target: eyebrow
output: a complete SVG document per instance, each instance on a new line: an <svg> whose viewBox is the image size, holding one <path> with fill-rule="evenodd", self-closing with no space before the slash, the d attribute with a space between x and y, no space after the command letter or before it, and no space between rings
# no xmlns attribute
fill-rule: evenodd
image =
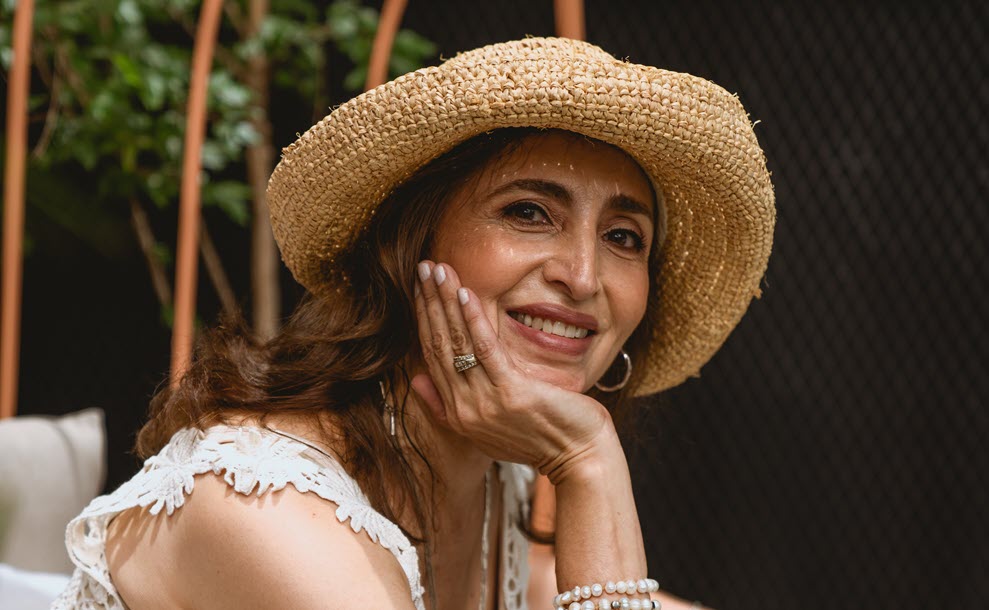
<svg viewBox="0 0 989 610"><path fill-rule="evenodd" d="M636 199L623 194L617 194L610 197L608 201L608 207L633 214L640 214L646 216L650 221L654 221L652 210L651 206L647 206L643 203Z"/></svg>
<svg viewBox="0 0 989 610"><path fill-rule="evenodd" d="M512 190L524 190L539 193L560 200L567 205L571 205L573 201L570 191L562 185L552 181L536 179L518 179L500 186L492 192L490 196L496 196ZM652 207L646 205L637 199L624 194L618 193L608 198L607 203L609 208L633 214L640 214L649 218L651 222L654 222Z"/></svg>

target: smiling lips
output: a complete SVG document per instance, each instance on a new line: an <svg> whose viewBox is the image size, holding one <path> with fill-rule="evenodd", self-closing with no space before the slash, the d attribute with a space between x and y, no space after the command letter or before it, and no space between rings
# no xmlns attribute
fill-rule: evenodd
<svg viewBox="0 0 989 610"><path fill-rule="evenodd" d="M559 336L570 338L582 339L588 335L588 329L579 327L572 324L566 324L559 320L555 321L549 318L534 317L530 315L517 312L509 312L510 316L529 327Z"/></svg>
<svg viewBox="0 0 989 610"><path fill-rule="evenodd" d="M515 327L520 334L543 348L573 356L581 356L590 346L589 337L597 332L598 324L594 317L552 304L535 304L512 309L506 313L515 323Z"/></svg>

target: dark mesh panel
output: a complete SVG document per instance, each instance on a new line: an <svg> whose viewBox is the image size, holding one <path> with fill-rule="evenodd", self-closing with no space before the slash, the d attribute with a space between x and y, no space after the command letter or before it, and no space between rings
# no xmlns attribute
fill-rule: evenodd
<svg viewBox="0 0 989 610"><path fill-rule="evenodd" d="M989 99L989 11L984 3L668 3L613 1L586 3L588 39L619 57L710 78L740 96L754 121L774 176L779 212L775 246L763 292L724 347L698 378L645 404L637 440L627 441L652 574L674 593L720 608L980 608L988 605L987 458L981 442L989 433L985 402L987 274ZM445 56L486 42L553 33L550 3L495 3L411 2L405 24L438 42Z"/></svg>

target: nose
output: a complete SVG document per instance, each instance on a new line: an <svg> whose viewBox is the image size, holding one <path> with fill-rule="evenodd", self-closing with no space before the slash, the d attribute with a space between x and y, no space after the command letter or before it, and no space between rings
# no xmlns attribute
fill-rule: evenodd
<svg viewBox="0 0 989 610"><path fill-rule="evenodd" d="M557 242L551 255L543 264L543 276L546 281L562 290L574 301L581 301L591 298L601 290L601 282L597 235L592 229L573 235L568 239L562 239Z"/></svg>

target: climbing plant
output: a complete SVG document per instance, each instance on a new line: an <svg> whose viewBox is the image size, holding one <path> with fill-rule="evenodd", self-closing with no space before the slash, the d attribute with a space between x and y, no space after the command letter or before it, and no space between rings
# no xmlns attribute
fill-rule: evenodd
<svg viewBox="0 0 989 610"><path fill-rule="evenodd" d="M32 95L30 101L29 209L61 226L109 257L120 256L132 239L140 245L166 321L170 320L172 243L155 234L148 216L157 210L172 214L178 200L191 56L200 2L191 0L62 0L36 4L32 53ZM378 18L377 11L352 0L339 0L328 5L300 0L272 0L259 11L255 0L226 0L224 18L209 83L207 137L202 149L202 204L246 229L252 218L252 198L263 197L263 182L276 159L268 121L268 101L272 95L290 95L310 102L314 115L322 116L331 99L326 73L328 52L335 48L353 62L343 82L349 94L361 90ZM436 52L433 43L405 29L396 38L391 64L393 75L419 67ZM236 307L238 299L233 295L207 229L203 235L203 254L209 276L225 307ZM9 70L13 0L0 0L0 62ZM266 154L255 157L253 169L246 152L259 146ZM27 236L34 249L50 245ZM257 70L264 70L266 78L258 80ZM254 189L247 174L255 172Z"/></svg>

